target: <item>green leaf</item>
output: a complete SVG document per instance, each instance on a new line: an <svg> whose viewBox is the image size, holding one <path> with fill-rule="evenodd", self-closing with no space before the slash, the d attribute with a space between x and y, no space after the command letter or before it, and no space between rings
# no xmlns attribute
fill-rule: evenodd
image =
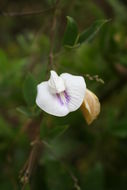
<svg viewBox="0 0 127 190"><path fill-rule="evenodd" d="M8 72L8 69L7 69L9 65L8 62L8 58L5 52L1 49L0 50L0 74L3 74L4 72L4 74Z"/></svg>
<svg viewBox="0 0 127 190"><path fill-rule="evenodd" d="M49 129L47 126L46 118L44 118L41 124L40 129L40 137L43 139L48 137Z"/></svg>
<svg viewBox="0 0 127 190"><path fill-rule="evenodd" d="M64 126L57 126L52 128L52 130L50 130L49 135L49 136L53 138L54 136L55 138L60 136L65 133L65 132L68 128L70 126L66 125L62 125Z"/></svg>
<svg viewBox="0 0 127 190"><path fill-rule="evenodd" d="M35 101L37 92L37 86L36 82L34 78L31 74L28 74L28 75L25 80L23 87L23 90L24 98L26 102L29 106L34 106L35 105Z"/></svg>
<svg viewBox="0 0 127 190"><path fill-rule="evenodd" d="M41 138L45 139L43 138L49 139L47 138L52 139L53 139L58 137L65 133L65 132L68 128L69 126L68 125L58 126L54 126L51 128L48 127L45 120L42 122L40 133L41 133Z"/></svg>
<svg viewBox="0 0 127 190"><path fill-rule="evenodd" d="M0 137L5 137L10 138L14 137L14 133L13 129L10 124L7 123L5 119L4 121L4 118L0 117Z"/></svg>
<svg viewBox="0 0 127 190"><path fill-rule="evenodd" d="M98 20L93 23L90 27L85 30L79 35L79 39L78 39L77 43L81 43L79 44L86 42L90 42L95 36L99 31L103 25L109 21L110 20L101 19L103 20Z"/></svg>
<svg viewBox="0 0 127 190"><path fill-rule="evenodd" d="M89 171L85 177L85 190L93 190L91 189L99 190L103 190L104 188L104 172L103 167L101 163L96 163L96 165L90 170Z"/></svg>
<svg viewBox="0 0 127 190"><path fill-rule="evenodd" d="M78 29L77 24L73 18L68 16L67 17L67 26L65 31L64 36L63 42L64 46L74 46L78 35Z"/></svg>
<svg viewBox="0 0 127 190"><path fill-rule="evenodd" d="M35 106L33 107L27 108L29 107L19 106L21 107L17 107L16 110L24 115L28 117L35 117L39 115L41 111L42 110L38 109L39 108Z"/></svg>
<svg viewBox="0 0 127 190"><path fill-rule="evenodd" d="M127 55L121 55L121 57L119 57L119 61L121 65L126 66L127 66Z"/></svg>
<svg viewBox="0 0 127 190"><path fill-rule="evenodd" d="M13 129L13 125L12 127L11 124L10 124L5 120L7 119L5 119L0 116L0 138L8 137L6 138L9 139L13 139L15 135L16 130ZM7 139L5 143L9 142L7 141ZM4 144L4 141L3 142Z"/></svg>
<svg viewBox="0 0 127 190"><path fill-rule="evenodd" d="M28 117L31 117L32 115L32 114L29 108L22 106L18 107L17 106L16 110L24 115Z"/></svg>
<svg viewBox="0 0 127 190"><path fill-rule="evenodd" d="M117 21L118 23L118 20L123 21L125 21L126 23L127 15L127 10L125 5L124 7L124 3L122 1L118 0L108 0L108 2L113 9L114 12L117 19Z"/></svg>
<svg viewBox="0 0 127 190"><path fill-rule="evenodd" d="M127 121L126 120L122 120L122 121L116 123L115 126L116 127L111 128L111 133L115 136L119 137L120 138L126 138L127 136Z"/></svg>

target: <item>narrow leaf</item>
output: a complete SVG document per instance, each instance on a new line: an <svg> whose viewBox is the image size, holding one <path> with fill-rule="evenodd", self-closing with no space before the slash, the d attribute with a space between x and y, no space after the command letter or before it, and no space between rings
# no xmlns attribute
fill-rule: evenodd
<svg viewBox="0 0 127 190"><path fill-rule="evenodd" d="M25 80L23 87L23 90L24 98L26 102L29 106L33 106L35 104L35 100L37 92L36 82L34 78L31 74L28 74L28 75Z"/></svg>
<svg viewBox="0 0 127 190"><path fill-rule="evenodd" d="M12 128L9 123L8 124L6 120L3 120L5 119L0 116L0 138L8 137L6 138L8 139L9 138L13 138L14 136L15 135L13 130L12 129Z"/></svg>
<svg viewBox="0 0 127 190"><path fill-rule="evenodd" d="M55 136L55 138L60 136L65 133L65 132L68 128L70 126L66 125L62 125L64 126L57 126L53 128L52 129L49 133L49 136L54 138Z"/></svg>
<svg viewBox="0 0 127 190"><path fill-rule="evenodd" d="M73 18L68 16L67 17L67 25L64 35L63 43L66 47L67 44L67 46L71 46L75 45L76 40L78 35L78 29L77 24Z"/></svg>
<svg viewBox="0 0 127 190"><path fill-rule="evenodd" d="M91 170L90 169L85 177L84 186L85 186L85 190L89 190L93 189L98 190L104 190L104 170L102 164L97 162ZM92 180L92 184L91 182Z"/></svg>
<svg viewBox="0 0 127 190"><path fill-rule="evenodd" d="M79 44L86 42L90 42L95 36L99 31L103 25L109 21L110 20L106 20L102 19L104 20L98 20L94 22L91 26L82 32L79 36L78 42L76 43L81 43Z"/></svg>
<svg viewBox="0 0 127 190"><path fill-rule="evenodd" d="M18 107L17 106L16 110L24 115L28 117L31 117L32 116L32 112L26 107L22 106Z"/></svg>

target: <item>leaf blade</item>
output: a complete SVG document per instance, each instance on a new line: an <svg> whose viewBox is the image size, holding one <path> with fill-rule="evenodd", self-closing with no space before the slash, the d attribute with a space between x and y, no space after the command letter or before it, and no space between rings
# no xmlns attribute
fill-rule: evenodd
<svg viewBox="0 0 127 190"><path fill-rule="evenodd" d="M29 106L34 106L35 105L35 101L37 92L37 84L33 76L31 76L33 75L29 73L24 82L23 87L23 92L24 98L26 102L28 105Z"/></svg>
<svg viewBox="0 0 127 190"><path fill-rule="evenodd" d="M80 34L79 35L78 43L82 44L82 43L86 42L90 42L99 31L103 25L109 21L110 20L101 19L103 20L98 20L93 23L90 27L85 30Z"/></svg>
<svg viewBox="0 0 127 190"><path fill-rule="evenodd" d="M77 24L73 18L69 16L67 16L67 26L64 34L63 43L64 46L73 46L74 45L78 35L78 29Z"/></svg>
<svg viewBox="0 0 127 190"><path fill-rule="evenodd" d="M59 137L64 134L69 127L68 125L64 125L60 126L57 126L55 127L50 131L49 136L53 138L54 137L55 138Z"/></svg>

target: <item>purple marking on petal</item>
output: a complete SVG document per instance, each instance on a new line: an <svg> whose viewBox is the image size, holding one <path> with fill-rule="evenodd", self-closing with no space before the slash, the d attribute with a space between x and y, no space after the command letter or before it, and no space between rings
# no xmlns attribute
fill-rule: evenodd
<svg viewBox="0 0 127 190"><path fill-rule="evenodd" d="M60 94L56 93L58 99L61 105L64 105L64 103L61 98Z"/></svg>
<svg viewBox="0 0 127 190"><path fill-rule="evenodd" d="M60 95L62 94L56 93L57 98L59 102L63 107L64 104L68 104L70 101L70 97L66 91L61 92L63 93L63 96Z"/></svg>
<svg viewBox="0 0 127 190"><path fill-rule="evenodd" d="M64 95L66 99L66 102L69 103L70 101L70 97L66 91L64 91Z"/></svg>

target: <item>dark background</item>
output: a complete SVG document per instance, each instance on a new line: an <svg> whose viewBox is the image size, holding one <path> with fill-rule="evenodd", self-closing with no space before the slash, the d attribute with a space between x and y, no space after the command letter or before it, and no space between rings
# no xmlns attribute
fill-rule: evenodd
<svg viewBox="0 0 127 190"><path fill-rule="evenodd" d="M21 176L19 179L19 173L28 157L31 149L30 143L34 138L37 131L38 125L40 125L40 135L42 140L46 141L43 145L41 154L32 171L29 185L24 189L51 190L70 190L74 189L81 190L127 190L127 4L126 0L69 0L61 0L58 9L57 21L54 44L54 65L58 73L66 72L79 75L83 75L87 74L94 75L99 75L105 82L104 84L86 79L87 87L99 96L101 104L101 112L97 120L93 122L90 126L87 125L80 110L74 112L63 118L54 117L44 113L43 118L40 124L40 116L31 119L28 113L24 115L17 111L17 107L26 105L23 97L22 88L25 78L29 72L32 73L38 82L46 80L46 74L50 45L50 34L53 15L53 8L56 1L48 0L42 1L28 0L9 1L5 0L0 2L0 172L0 190L21 189ZM91 25L96 19L112 19L104 25L91 43L87 43L74 50L63 51L62 41L65 28L67 15L71 16L77 21L80 31ZM58 129L64 126L68 126L68 129L60 135L57 134ZM33 14L35 11L48 10L40 14ZM53 128L56 128L55 132L51 132Z"/></svg>

